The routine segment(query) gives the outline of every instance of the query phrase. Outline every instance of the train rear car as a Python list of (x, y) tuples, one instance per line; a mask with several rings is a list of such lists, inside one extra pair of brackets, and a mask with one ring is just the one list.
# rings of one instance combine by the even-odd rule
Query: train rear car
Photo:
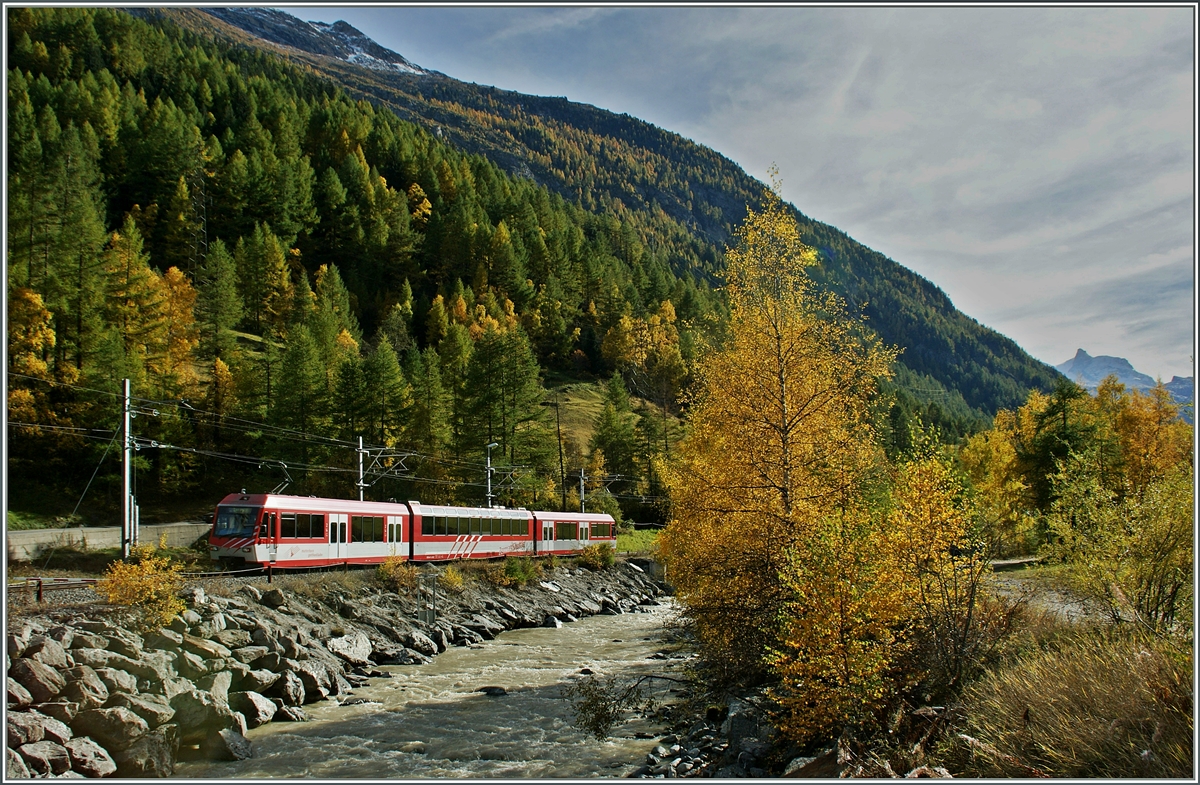
[(604, 513), (534, 512), (535, 524), (537, 530), (536, 553), (540, 555), (568, 555), (577, 553), (590, 544), (607, 543), (615, 547), (616, 535), (615, 519)]

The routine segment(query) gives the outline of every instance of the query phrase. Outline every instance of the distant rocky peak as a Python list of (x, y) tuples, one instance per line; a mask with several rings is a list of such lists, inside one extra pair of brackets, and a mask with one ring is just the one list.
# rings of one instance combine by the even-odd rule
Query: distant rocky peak
[(271, 8), (244, 8), (212, 7), (201, 10), (261, 39), (312, 54), (335, 58), (375, 70), (418, 75), (426, 75), (434, 73), (414, 64), (399, 54), (380, 45), (346, 22), (340, 20), (331, 24), (323, 22), (305, 22), (289, 14)]

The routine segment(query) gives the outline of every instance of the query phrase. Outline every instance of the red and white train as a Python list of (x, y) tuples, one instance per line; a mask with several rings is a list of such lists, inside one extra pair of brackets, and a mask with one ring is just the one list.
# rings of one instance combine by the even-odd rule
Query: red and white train
[(418, 502), (388, 503), (267, 494), (229, 494), (217, 506), (210, 535), (210, 554), (213, 559), (280, 568), (354, 564), (375, 564), (396, 556), (412, 561), (435, 561), (515, 555), (570, 555), (593, 543), (616, 543), (616, 527), (612, 517), (605, 514), (530, 511), (523, 509), (481, 508), (426, 505)]

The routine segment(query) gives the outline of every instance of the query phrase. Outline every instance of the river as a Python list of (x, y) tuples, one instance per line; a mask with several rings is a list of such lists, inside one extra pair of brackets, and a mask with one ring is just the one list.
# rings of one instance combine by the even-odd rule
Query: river
[[(645, 613), (589, 617), (560, 627), (513, 630), (475, 647), (454, 647), (420, 666), (380, 666), (392, 679), (375, 679), (352, 695), (373, 702), (343, 707), (329, 700), (304, 706), (312, 721), (304, 723), (269, 723), (247, 733), (255, 749), (252, 759), (234, 762), (180, 761), (175, 777), (208, 779), (301, 777), (331, 779), (431, 778), (563, 778), (622, 777), (639, 765), (655, 741), (634, 738), (636, 732), (662, 734), (666, 728), (640, 717), (613, 728), (614, 737), (601, 741), (573, 727), (574, 714), (561, 690), (586, 667), (600, 676), (664, 673), (669, 661), (648, 657), (670, 646), (666, 625), (675, 611), (666, 603)], [(502, 686), (508, 694), (491, 696), (476, 691), (483, 686)], [(667, 682), (655, 681), (658, 700), (668, 699)]]

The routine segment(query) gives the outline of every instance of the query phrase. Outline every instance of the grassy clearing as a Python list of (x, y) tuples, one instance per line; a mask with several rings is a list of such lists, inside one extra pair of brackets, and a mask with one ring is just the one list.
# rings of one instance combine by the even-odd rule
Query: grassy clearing
[(1189, 777), (1192, 772), (1192, 663), (1190, 649), (1160, 640), (1110, 632), (1078, 634), (993, 672), (972, 686), (964, 695), (967, 734), (988, 746), (976, 745), (964, 768), (969, 775), (986, 777), (1029, 776), (1032, 769), (1057, 777)]
[(616, 547), (618, 553), (650, 553), (654, 550), (660, 531), (653, 529), (635, 530), (626, 533), (618, 533)]
[(8, 530), (13, 531), (64, 528), (80, 525), (79, 516), (59, 515), (46, 513), (9, 510), (6, 514), (6, 525)]

